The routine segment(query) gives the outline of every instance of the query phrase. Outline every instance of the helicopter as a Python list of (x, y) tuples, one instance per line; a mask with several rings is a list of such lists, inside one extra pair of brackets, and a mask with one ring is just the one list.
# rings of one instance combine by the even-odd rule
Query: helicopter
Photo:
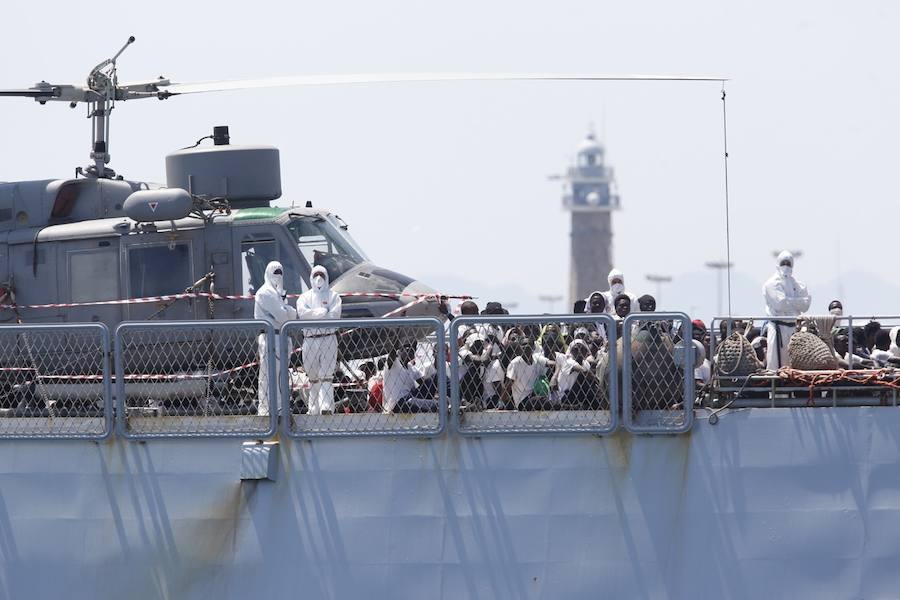
[[(448, 313), (447, 301), (422, 281), (374, 264), (350, 234), (348, 225), (334, 212), (307, 204), (301, 208), (274, 207), (273, 202), (282, 197), (279, 151), (271, 146), (231, 145), (228, 126), (219, 126), (192, 146), (166, 155), (166, 184), (124, 179), (109, 167), (110, 118), (117, 103), (142, 99), (168, 100), (179, 95), (265, 87), (335, 85), (397, 82), (500, 80), (613, 81), (724, 81), (719, 77), (493, 74), (332, 75), (183, 83), (163, 77), (130, 83), (119, 83), (116, 61), (135, 40), (133, 36), (112, 56), (92, 68), (84, 85), (40, 83), (25, 89), (0, 89), (0, 97), (28, 97), (43, 105), (56, 102), (86, 106), (92, 133), (89, 165), (76, 168), (74, 178), (0, 183), (0, 306), (0, 318), (30, 323), (103, 322), (111, 329), (126, 320), (252, 319), (252, 302), (246, 302), (262, 284), (265, 265), (275, 259), (284, 264), (286, 292), (296, 295), (306, 290), (311, 267), (322, 264), (328, 271), (333, 290), (344, 295), (342, 317), (433, 316), (444, 318)], [(134, 303), (127, 300), (206, 291), (218, 294), (215, 304), (191, 298)], [(10, 314), (9, 306), (21, 307)]]

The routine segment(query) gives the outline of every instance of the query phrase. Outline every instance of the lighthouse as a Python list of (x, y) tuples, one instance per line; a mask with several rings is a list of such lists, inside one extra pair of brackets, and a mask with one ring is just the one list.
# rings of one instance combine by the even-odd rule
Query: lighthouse
[(605, 164), (605, 149), (598, 141), (594, 132), (590, 131), (578, 147), (575, 162), (561, 178), (563, 182), (562, 208), (571, 212), (569, 297), (571, 302), (586, 298), (592, 291), (607, 289), (607, 276), (612, 266), (612, 237), (611, 212), (620, 208), (620, 201), (612, 168)]

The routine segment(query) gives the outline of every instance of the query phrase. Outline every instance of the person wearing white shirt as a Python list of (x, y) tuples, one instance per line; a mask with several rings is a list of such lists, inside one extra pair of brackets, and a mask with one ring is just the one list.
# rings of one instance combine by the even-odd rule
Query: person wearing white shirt
[(575, 339), (569, 347), (568, 353), (559, 357), (554, 375), (560, 406), (575, 409), (599, 409), (599, 389), (592, 365), (588, 359), (590, 352), (588, 345), (580, 339)]
[(507, 384), (507, 391), (516, 410), (533, 410), (539, 408), (540, 401), (534, 395), (534, 386), (540, 376), (545, 374), (547, 366), (554, 364), (541, 354), (535, 352), (531, 341), (527, 338), (521, 342), (519, 353), (510, 363), (506, 370)]
[(875, 345), (873, 349), (870, 353), (871, 359), (880, 367), (895, 366), (899, 364), (898, 360), (891, 351), (892, 339), (890, 333), (886, 330), (882, 329), (877, 332), (875, 336)]
[(415, 354), (413, 346), (404, 346), (399, 349), (390, 353), (384, 372), (383, 381), (383, 413), (388, 414), (395, 412), (404, 412), (404, 405), (418, 385), (421, 378), (420, 373), (411, 366)]
[(435, 412), (440, 408), (438, 399), (431, 397), (420, 397), (429, 395), (421, 386), (422, 382), (423, 369), (416, 366), (415, 361), (415, 346), (407, 345), (390, 353), (384, 373), (383, 392), (383, 404), (382, 409), (384, 414), (399, 413)]

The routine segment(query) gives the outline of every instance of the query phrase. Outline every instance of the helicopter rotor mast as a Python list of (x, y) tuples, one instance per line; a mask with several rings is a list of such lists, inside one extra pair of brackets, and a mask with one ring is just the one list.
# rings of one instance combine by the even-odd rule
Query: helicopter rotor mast
[(118, 85), (117, 68), (117, 59), (136, 39), (131, 35), (116, 54), (95, 66), (88, 75), (85, 86), (51, 84), (43, 80), (31, 88), (0, 90), (0, 97), (29, 97), (43, 105), (49, 101), (69, 103), (70, 108), (74, 108), (80, 103), (87, 103), (87, 117), (92, 120), (92, 134), (90, 158), (93, 164), (75, 169), (77, 175), (96, 178), (115, 178), (115, 172), (107, 166), (110, 161), (109, 147), (110, 129), (110, 116), (117, 100), (121, 101), (151, 97), (164, 99), (174, 94), (167, 92), (159, 92), (158, 84), (164, 86), (170, 84), (169, 80), (162, 77), (152, 81), (122, 85)]
[[(114, 173), (109, 170), (106, 166), (110, 160), (109, 147), (109, 118), (114, 107), (117, 94), (117, 76), (116, 61), (126, 48), (135, 41), (134, 36), (130, 36), (120, 50), (111, 58), (104, 60), (93, 68), (87, 79), (87, 87), (97, 95), (87, 102), (88, 106), (87, 114), (92, 121), (92, 137), (90, 158), (94, 161), (94, 165), (84, 170), (77, 170), (76, 173), (82, 173), (99, 178), (114, 177)], [(76, 103), (71, 103), (73, 108)]]

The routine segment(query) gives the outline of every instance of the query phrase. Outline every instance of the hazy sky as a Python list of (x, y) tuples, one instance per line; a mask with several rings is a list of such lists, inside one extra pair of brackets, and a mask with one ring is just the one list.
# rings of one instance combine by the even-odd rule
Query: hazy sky
[[(319, 73), (507, 72), (711, 74), (728, 76), (732, 251), (736, 274), (749, 284), (736, 308), (760, 312), (758, 285), (774, 270), (771, 250), (787, 247), (805, 251), (795, 271), (813, 287), (814, 303), (823, 303), (841, 272), (848, 298), (876, 298), (883, 312), (897, 312), (895, 289), (880, 285), (896, 274), (892, 233), (900, 212), (896, 179), (900, 117), (897, 113), (900, 3), (894, 2), (390, 2), (155, 2), (138, 9), (51, 2), (5, 6), (0, 87), (25, 87), (37, 81), (77, 82), (133, 34), (138, 40), (119, 60), (121, 82), (164, 75), (182, 81)], [(718, 84), (481, 82), (401, 84), (243, 91), (118, 104), (113, 115), (110, 165), (127, 178), (164, 181), (164, 155), (211, 132), (212, 125), (230, 124), (233, 143), (276, 144), (282, 151), (284, 201), (328, 206), (348, 221), (355, 236), (379, 264), (422, 278), (447, 292), (515, 293), (522, 309), (542, 308), (535, 296), (567, 290), (569, 215), (560, 209), (560, 185), (546, 178), (565, 169), (590, 122), (596, 123), (618, 180), (624, 209), (614, 216), (614, 262), (641, 293), (646, 272), (673, 275), (672, 294), (686, 310), (713, 311), (716, 281), (702, 263), (725, 256), (721, 104)], [(3, 98), (0, 180), (68, 177), (88, 159), (90, 127), (83, 110)], [(848, 283), (865, 276), (872, 289), (847, 291)]]

